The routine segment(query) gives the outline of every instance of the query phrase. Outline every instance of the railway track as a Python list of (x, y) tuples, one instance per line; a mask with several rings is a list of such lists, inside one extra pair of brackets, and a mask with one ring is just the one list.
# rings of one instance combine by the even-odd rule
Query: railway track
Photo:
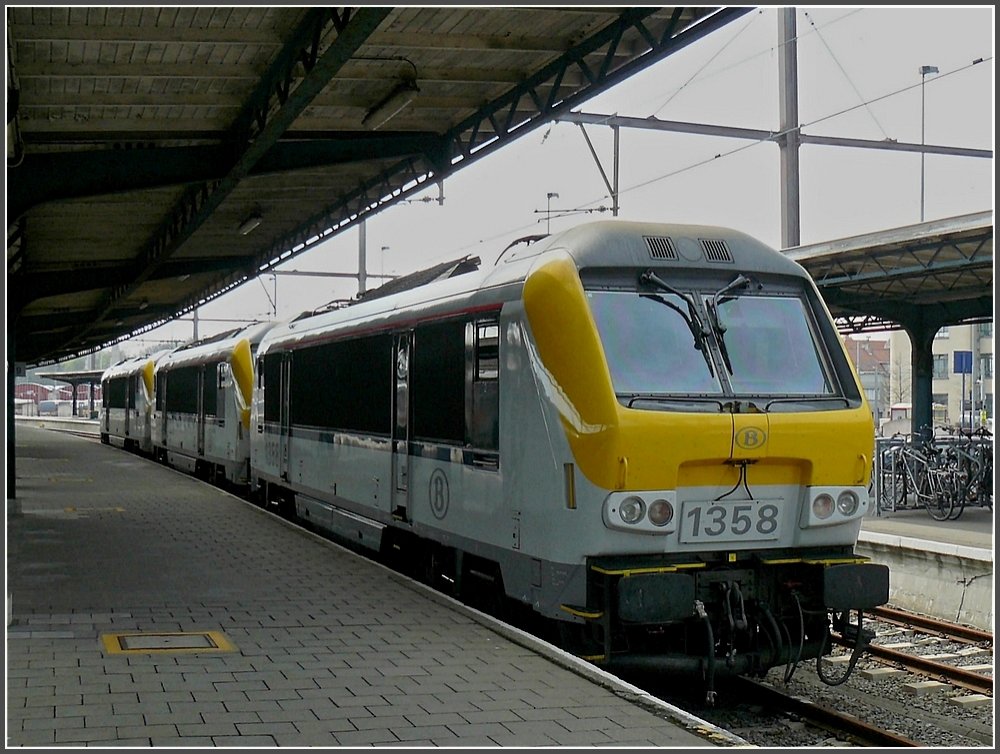
[[(848, 680), (831, 685), (822, 682), (803, 665), (798, 672), (772, 673), (763, 679), (729, 678), (720, 690), (715, 706), (706, 708), (698, 699), (679, 697), (675, 686), (652, 679), (634, 679), (652, 693), (759, 746), (833, 746), (878, 747), (976, 746), (992, 744), (992, 677), (933, 657), (953, 656), (952, 663), (971, 663), (979, 650), (985, 655), (992, 647), (992, 634), (891, 608), (865, 613), (865, 621), (876, 629), (876, 637)], [(851, 647), (836, 647), (827, 662), (847, 660)], [(931, 688), (924, 688), (930, 679), (940, 682)], [(887, 665), (895, 668), (897, 673), (883, 673)]]
[[(917, 653), (914, 646), (904, 646), (909, 651), (873, 643), (866, 649), (869, 656), (882, 662), (899, 666), (915, 673), (984, 695), (993, 695), (994, 680), (991, 676), (934, 658), (925, 657)], [(897, 608), (883, 607), (872, 611), (872, 616), (880, 621), (907, 628), (952, 642), (981, 646), (986, 645), (993, 646), (993, 635), (989, 632), (928, 616), (911, 613)], [(835, 635), (835, 641), (842, 646), (849, 646), (842, 636)]]
[(870, 615), (882, 621), (902, 626), (910, 627), (958, 641), (966, 641), (970, 643), (988, 643), (992, 646), (994, 634), (980, 629), (950, 622), (929, 616), (922, 615), (896, 608), (886, 606), (882, 606), (869, 611)]
[(735, 679), (734, 686), (739, 688), (740, 693), (760, 704), (771, 707), (785, 714), (793, 715), (814, 726), (829, 732), (834, 739), (863, 747), (920, 747), (924, 745), (894, 731), (884, 729), (866, 722), (858, 717), (829, 708), (802, 697), (784, 692), (769, 685), (747, 678)]

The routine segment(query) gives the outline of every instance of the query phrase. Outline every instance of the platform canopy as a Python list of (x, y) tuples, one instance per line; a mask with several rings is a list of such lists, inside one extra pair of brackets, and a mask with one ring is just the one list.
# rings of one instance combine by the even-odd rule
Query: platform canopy
[(804, 266), (816, 282), (830, 310), (845, 331), (897, 329), (901, 326), (953, 325), (992, 320), (994, 316), (993, 297), (993, 212), (987, 211), (936, 220), (785, 250), (786, 254)]
[(445, 177), (746, 13), (753, 7), (358, 7), (8, 6), (7, 326), (16, 361), (35, 366), (86, 354), (158, 326), (191, 310)]

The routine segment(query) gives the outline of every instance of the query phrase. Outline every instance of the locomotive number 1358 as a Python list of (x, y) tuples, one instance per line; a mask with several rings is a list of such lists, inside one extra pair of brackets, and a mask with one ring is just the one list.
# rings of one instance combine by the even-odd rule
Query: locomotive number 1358
[(754, 541), (778, 539), (781, 533), (780, 508), (773, 502), (756, 500), (727, 502), (720, 501), (704, 502), (689, 501), (683, 504), (680, 525), (680, 540), (685, 543), (735, 541)]

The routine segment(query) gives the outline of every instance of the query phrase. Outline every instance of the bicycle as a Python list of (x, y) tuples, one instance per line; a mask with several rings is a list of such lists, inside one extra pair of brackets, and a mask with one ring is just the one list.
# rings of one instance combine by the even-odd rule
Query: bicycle
[(924, 506), (933, 520), (941, 521), (948, 520), (953, 513), (956, 497), (952, 475), (946, 469), (941, 467), (939, 457), (940, 453), (930, 442), (922, 442), (920, 447), (914, 444), (902, 445), (892, 449), (891, 468), (888, 491), (894, 510), (908, 502), (911, 494), (915, 499), (915, 504)]

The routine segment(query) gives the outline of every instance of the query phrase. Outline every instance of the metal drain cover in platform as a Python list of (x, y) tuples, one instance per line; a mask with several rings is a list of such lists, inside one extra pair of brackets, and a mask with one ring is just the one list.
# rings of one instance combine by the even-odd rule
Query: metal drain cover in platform
[(113, 654), (134, 653), (188, 653), (211, 652), (232, 652), (237, 650), (236, 646), (219, 631), (197, 632), (125, 633), (102, 634), (101, 640), (106, 651)]

